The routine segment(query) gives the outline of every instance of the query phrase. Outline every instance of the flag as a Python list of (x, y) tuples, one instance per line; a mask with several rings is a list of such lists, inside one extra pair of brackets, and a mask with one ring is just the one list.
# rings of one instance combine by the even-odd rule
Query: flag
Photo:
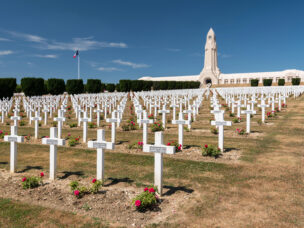
[(73, 58), (75, 58), (79, 55), (79, 51), (77, 50), (74, 55)]

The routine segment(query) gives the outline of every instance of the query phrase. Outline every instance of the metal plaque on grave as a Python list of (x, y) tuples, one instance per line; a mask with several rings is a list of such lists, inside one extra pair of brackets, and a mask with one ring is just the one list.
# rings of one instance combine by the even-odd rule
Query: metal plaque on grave
[(183, 120), (176, 120), (175, 123), (178, 124), (185, 124), (185, 121)]
[(53, 145), (57, 145), (58, 144), (58, 140), (54, 139), (47, 139), (46, 144)]
[(93, 143), (93, 147), (96, 148), (106, 148), (106, 143), (94, 142)]
[(164, 147), (150, 146), (150, 152), (159, 153), (166, 153), (166, 148)]
[(15, 137), (9, 136), (7, 139), (7, 141), (12, 142), (17, 142), (17, 137)]

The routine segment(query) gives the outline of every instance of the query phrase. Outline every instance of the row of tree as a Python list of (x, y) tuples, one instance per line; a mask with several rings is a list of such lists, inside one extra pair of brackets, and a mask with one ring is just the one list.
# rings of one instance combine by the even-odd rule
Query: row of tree
[(13, 92), (23, 92), (27, 96), (40, 96), (45, 94), (49, 94), (56, 95), (66, 92), (70, 94), (91, 93), (98, 93), (103, 92), (106, 90), (110, 92), (114, 92), (115, 90), (119, 92), (140, 91), (147, 91), (152, 89), (157, 90), (185, 89), (199, 88), (200, 84), (199, 82), (185, 81), (151, 81), (129, 80), (120, 80), (118, 84), (110, 83), (105, 84), (98, 79), (88, 79), (86, 84), (84, 84), (82, 79), (79, 80), (75, 79), (67, 80), (65, 84), (64, 79), (52, 78), (45, 80), (42, 78), (33, 78), (27, 77), (21, 79), (21, 84), (18, 86), (15, 78), (0, 78), (0, 98), (13, 96)]
[[(272, 79), (263, 79), (263, 86), (271, 86), (273, 81)], [(300, 85), (301, 79), (299, 78), (292, 78), (292, 85)], [(259, 80), (257, 79), (252, 79), (251, 82), (251, 86), (258, 86), (259, 84)], [(279, 79), (278, 81), (278, 85), (280, 86), (284, 86), (285, 84), (285, 79)]]

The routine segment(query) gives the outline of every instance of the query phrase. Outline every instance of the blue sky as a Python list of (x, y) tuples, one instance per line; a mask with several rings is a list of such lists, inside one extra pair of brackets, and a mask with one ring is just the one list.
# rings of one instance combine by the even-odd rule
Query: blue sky
[(50, 1), (30, 0), (11, 1), (1, 1), (0, 14), (0, 77), (15, 77), (19, 79), (26, 76), (42, 77), (46, 79), (52, 77), (68, 79), (77, 78), (77, 60), (73, 59), (74, 50), (79, 48), (81, 59), (81, 75), (82, 79), (93, 78), (98, 78), (107, 83), (112, 82), (117, 82), (121, 79), (136, 79), (143, 76), (156, 76), (189, 75), (199, 74), (203, 66), (203, 51), (206, 35), (211, 26), (216, 33), (219, 56), (219, 68), (224, 73), (273, 71), (288, 69), (304, 69), (304, 13), (304, 1), (258, 0), (251, 1), (247, 0), (236, 1), (222, 0), (207, 1), (199, 0), (153, 0), (113, 0), (109, 1), (95, 0), (80, 1), (76, 0), (54, 0)]

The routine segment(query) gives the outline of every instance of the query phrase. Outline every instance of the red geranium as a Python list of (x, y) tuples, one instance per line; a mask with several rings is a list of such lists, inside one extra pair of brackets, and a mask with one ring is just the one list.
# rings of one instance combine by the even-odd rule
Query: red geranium
[(144, 191), (148, 191), (148, 187), (147, 186), (144, 190)]
[(149, 191), (150, 193), (155, 192), (154, 188), (150, 188)]
[(75, 190), (74, 193), (75, 196), (79, 196), (80, 193), (79, 190)]
[(44, 173), (42, 171), (40, 174), (40, 177), (43, 177), (44, 175)]
[(26, 181), (27, 179), (25, 176), (23, 179), (22, 177), (22, 182)]
[(96, 182), (96, 178), (95, 177), (92, 181), (92, 183), (95, 183)]
[(205, 144), (205, 148), (208, 148), (208, 146), (209, 145)]
[(135, 206), (138, 207), (141, 205), (141, 201), (140, 200), (136, 200), (135, 202)]

